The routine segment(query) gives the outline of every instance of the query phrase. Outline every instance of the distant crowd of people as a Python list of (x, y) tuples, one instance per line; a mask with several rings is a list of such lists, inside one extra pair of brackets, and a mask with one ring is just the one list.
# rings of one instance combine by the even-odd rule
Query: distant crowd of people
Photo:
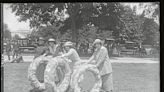
[[(12, 42), (8, 40), (4, 45), (5, 45), (4, 49), (5, 47), (5, 51), (9, 61), (12, 63), (15, 62), (20, 63), (18, 62), (23, 62), (23, 58), (22, 58), (20, 46), (17, 41), (14, 41)], [(12, 59), (11, 57), (12, 55)]]

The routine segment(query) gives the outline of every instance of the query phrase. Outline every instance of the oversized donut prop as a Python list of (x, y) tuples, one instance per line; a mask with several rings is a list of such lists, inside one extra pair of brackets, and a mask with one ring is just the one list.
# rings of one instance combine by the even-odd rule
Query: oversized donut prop
[[(46, 92), (64, 92), (66, 91), (68, 87), (70, 82), (71, 70), (68, 63), (66, 63), (65, 59), (58, 57), (53, 58), (53, 61), (48, 62), (48, 63), (45, 70), (44, 78), (45, 88)], [(58, 76), (57, 71), (58, 69), (61, 70), (65, 70), (63, 74), (64, 74), (64, 77), (60, 83), (56, 84), (56, 80), (58, 79), (57, 76)], [(59, 69), (61, 68), (63, 68), (63, 69)], [(60, 68), (58, 67), (60, 66)]]
[(88, 64), (84, 64), (79, 66), (78, 65), (78, 69), (77, 67), (75, 68), (71, 77), (71, 81), (70, 83), (71, 87), (74, 91), (75, 92), (100, 92), (100, 91), (102, 84), (101, 75), (100, 77), (99, 71), (95, 65)]
[[(28, 69), (28, 78), (31, 83), (31, 86), (38, 89), (39, 90), (44, 90), (45, 88), (45, 86), (44, 81), (42, 84), (39, 80), (40, 79), (44, 79), (43, 75), (44, 77), (44, 73), (45, 67), (50, 60), (47, 58), (43, 56), (39, 56), (41, 57), (38, 57), (35, 59), (34, 60), (30, 65)], [(39, 75), (40, 72), (42, 75)], [(40, 67), (41, 65), (41, 69)], [(38, 72), (39, 70), (39, 74)], [(38, 78), (39, 76), (39, 79)]]

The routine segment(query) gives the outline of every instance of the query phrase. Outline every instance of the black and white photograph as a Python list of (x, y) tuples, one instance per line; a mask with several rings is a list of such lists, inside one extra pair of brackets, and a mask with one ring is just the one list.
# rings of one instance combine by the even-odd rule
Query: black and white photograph
[(4, 92), (160, 92), (160, 2), (57, 2), (53, 2), (49, 3), (1, 3), (1, 27), (2, 25), (1, 34), (1, 91)]

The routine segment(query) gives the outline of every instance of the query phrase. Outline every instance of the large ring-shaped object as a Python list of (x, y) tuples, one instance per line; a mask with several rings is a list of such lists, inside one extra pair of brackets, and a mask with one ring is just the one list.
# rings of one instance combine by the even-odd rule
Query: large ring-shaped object
[[(70, 82), (71, 70), (68, 63), (66, 63), (65, 59), (59, 57), (55, 57), (54, 59), (53, 57), (53, 61), (48, 62), (47, 66), (46, 66), (44, 78), (45, 84), (46, 92), (64, 92), (66, 91), (68, 87)], [(65, 69), (64, 79), (62, 81), (58, 86), (55, 82), (55, 77), (57, 76), (57, 72), (56, 74), (58, 66), (64, 67)]]
[[(46, 65), (48, 61), (51, 61), (49, 59), (43, 56), (39, 56), (41, 57), (36, 57), (38, 58), (34, 59), (34, 62), (33, 60), (28, 69), (28, 78), (31, 83), (32, 87), (37, 88), (39, 90), (44, 90), (45, 89), (45, 85), (44, 82), (42, 83), (39, 81), (37, 75), (38, 67), (43, 64)], [(44, 71), (45, 70), (41, 71), (44, 72)], [(42, 77), (44, 76), (39, 76)], [(44, 67), (45, 69), (45, 66)]]
[[(79, 87), (81, 81), (82, 81), (85, 83), (87, 82), (87, 84), (83, 85), (86, 86), (87, 86), (91, 85), (90, 81), (89, 84), (88, 81), (83, 81), (83, 80), (84, 76), (83, 74), (88, 71), (89, 72), (90, 72), (94, 75), (95, 79), (95, 80), (94, 84), (92, 84), (93, 86), (91, 88), (90, 90), (89, 88), (89, 92), (100, 92), (101, 86), (102, 86), (102, 82), (101, 77), (99, 71), (95, 65), (88, 64), (85, 64), (78, 66), (78, 68), (76, 67), (73, 72), (71, 79), (71, 84), (70, 82), (71, 86), (71, 87), (74, 91), (75, 92), (82, 92), (82, 88), (80, 88), (80, 85)], [(85, 78), (87, 79), (90, 77)], [(88, 92), (88, 90), (86, 91)], [(92, 78), (91, 79), (92, 81)]]

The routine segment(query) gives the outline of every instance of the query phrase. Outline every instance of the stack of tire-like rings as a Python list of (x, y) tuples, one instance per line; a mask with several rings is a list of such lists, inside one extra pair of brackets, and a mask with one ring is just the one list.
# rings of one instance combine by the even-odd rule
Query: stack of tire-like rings
[[(71, 70), (68, 64), (69, 63), (66, 63), (65, 59), (57, 57), (55, 58), (51, 58), (53, 59), (42, 57), (40, 57), (36, 59), (30, 64), (28, 71), (28, 78), (31, 83), (31, 84), (33, 87), (38, 89), (39, 90), (45, 91), (48, 92), (65, 92), (67, 89), (69, 85), (71, 73)], [(60, 84), (61, 85), (56, 85), (55, 80), (55, 76), (57, 76), (56, 72), (57, 68), (59, 65), (64, 66), (66, 71), (65, 76), (63, 80)], [(36, 75), (36, 71), (39, 65), (43, 63), (47, 63), (44, 73), (44, 83), (40, 83), (37, 78)]]
[(79, 81), (82, 74), (87, 71), (90, 71), (95, 75), (96, 81), (93, 87), (90, 91), (91, 92), (100, 92), (100, 90), (102, 86), (102, 82), (101, 77), (99, 71), (95, 65), (87, 64), (83, 64), (85, 65), (77, 66), (77, 68), (75, 68), (73, 73), (72, 76), (70, 84), (71, 84), (71, 88), (75, 91), (73, 92), (81, 92), (81, 89), (79, 85)]
[[(65, 59), (58, 57), (57, 57), (52, 60), (54, 61), (50, 61), (47, 65), (45, 71), (44, 79), (45, 83), (45, 87), (47, 91), (48, 92), (65, 92), (67, 89), (69, 85), (71, 74), (71, 70), (68, 63), (66, 63)], [(54, 76), (57, 76), (56, 72), (57, 68), (57, 66), (64, 66), (66, 71), (65, 76), (63, 80), (60, 84), (61, 85), (56, 85), (54, 81), (55, 81), (54, 78), (55, 80)]]

